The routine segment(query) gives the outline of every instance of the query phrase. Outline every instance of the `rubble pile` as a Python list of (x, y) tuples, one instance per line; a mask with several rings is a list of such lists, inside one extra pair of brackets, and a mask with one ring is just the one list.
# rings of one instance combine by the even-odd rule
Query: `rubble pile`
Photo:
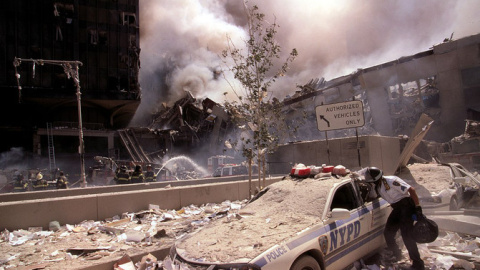
[(477, 137), (480, 137), (480, 122), (478, 121), (470, 120), (466, 120), (466, 125), (464, 134), (461, 136), (465, 137), (465, 139)]
[(176, 239), (215, 219), (228, 215), (232, 209), (239, 209), (247, 201), (225, 202), (218, 204), (208, 204), (201, 206), (192, 205), (178, 210), (161, 210), (155, 205), (150, 205), (149, 210), (133, 213), (126, 213), (104, 221), (87, 220), (75, 225), (66, 224), (61, 226), (55, 221), (51, 222), (49, 230), (44, 230), (40, 227), (35, 227), (12, 231), (4, 230), (0, 235), (0, 269), (54, 269), (78, 269), (104, 262), (120, 260), (125, 260), (125, 257), (170, 247)]
[(446, 196), (452, 192), (453, 185), (452, 178), (449, 166), (433, 163), (421, 164), (423, 163), (415, 163), (409, 165), (401, 170), (398, 176), (414, 187), (419, 197), (422, 202), (439, 202), (442, 200), (442, 196)]
[[(269, 247), (276, 241), (284, 238), (285, 234), (294, 234), (297, 230), (319, 222), (327, 194), (322, 194), (323, 178), (307, 178), (300, 181), (281, 181), (276, 185), (268, 187), (269, 191), (262, 195), (261, 200), (256, 197), (247, 205), (247, 200), (197, 206), (191, 205), (178, 210), (162, 210), (156, 205), (149, 205), (149, 209), (135, 213), (125, 213), (103, 221), (86, 220), (76, 225), (52, 223), (48, 230), (36, 227), (12, 231), (3, 231), (0, 235), (0, 270), (11, 269), (79, 269), (106, 262), (116, 262), (113, 269), (161, 269), (169, 265), (161, 258), (154, 258), (150, 253), (140, 261), (131, 261), (130, 256), (147, 253), (170, 247), (176, 240), (185, 237), (191, 238), (190, 244), (202, 242), (206, 248), (198, 251), (197, 257), (203, 257), (214, 251), (219, 241), (229, 242), (230, 250), (222, 250), (220, 260), (240, 260)], [(419, 249), (428, 269), (480, 269), (480, 238), (469, 235), (452, 232), (442, 232), (434, 243), (419, 244)], [(450, 188), (451, 178), (448, 167), (435, 164), (413, 164), (401, 171), (400, 176), (416, 188), (421, 198), (433, 200), (446, 189)], [(403, 259), (391, 268), (386, 268), (381, 254), (370, 259), (356, 262), (354, 269), (399, 269), (410, 264), (406, 250), (403, 247)], [(258, 229), (255, 233), (247, 235), (234, 235), (233, 231), (240, 231), (244, 222), (255, 223)], [(272, 209), (268, 202), (281, 200), (288, 202), (289, 209)], [(209, 226), (213, 220), (222, 218), (224, 226), (217, 227)]]
[[(421, 256), (425, 263), (425, 269), (463, 269), (467, 270), (480, 269), (480, 238), (463, 235), (452, 232), (442, 232), (434, 242), (426, 244), (417, 244)], [(384, 265), (392, 265), (387, 260), (383, 253), (381, 253), (367, 260), (363, 260), (356, 262), (352, 270), (361, 269), (384, 270), (407, 269), (411, 264), (407, 251), (400, 240), (398, 243), (402, 250), (402, 259), (392, 266), (387, 267)]]
[(466, 123), (464, 133), (459, 136), (452, 138), (449, 143), (451, 148), (451, 151), (456, 154), (477, 152), (480, 151), (480, 122), (472, 120), (466, 120)]

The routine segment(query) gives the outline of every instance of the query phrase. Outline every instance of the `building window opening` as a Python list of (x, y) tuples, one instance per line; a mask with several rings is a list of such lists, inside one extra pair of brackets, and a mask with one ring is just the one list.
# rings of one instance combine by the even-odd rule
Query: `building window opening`
[(413, 81), (396, 84), (386, 88), (387, 94), (387, 102), (395, 134), (403, 134), (411, 132), (417, 120), (422, 113), (426, 113), (435, 119), (435, 118), (439, 117), (440, 112), (439, 105), (439, 91), (436, 85), (436, 78), (434, 76)]
[(98, 43), (98, 33), (96, 29), (90, 29), (89, 32), (89, 41), (91, 45), (97, 45)]
[(419, 84), (420, 86), (422, 101), (424, 106), (428, 108), (429, 107), (439, 108), (439, 90), (436, 86), (436, 78), (434, 77), (429, 77), (431, 78), (422, 79)]
[(134, 13), (130, 13), (124, 12), (122, 13), (122, 17), (121, 19), (122, 25), (136, 26), (136, 15)]
[(108, 45), (108, 35), (106, 31), (99, 31), (98, 36), (98, 43), (101, 45)]

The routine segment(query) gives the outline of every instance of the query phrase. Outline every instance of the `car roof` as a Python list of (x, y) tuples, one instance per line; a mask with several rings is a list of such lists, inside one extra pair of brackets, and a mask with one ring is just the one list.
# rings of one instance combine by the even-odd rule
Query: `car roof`
[(215, 220), (198, 231), (185, 237), (175, 244), (181, 256), (194, 261), (202, 260), (212, 262), (230, 263), (235, 262), (244, 262), (257, 256), (272, 246), (298, 234), (299, 232), (322, 222), (323, 213), (329, 192), (336, 185), (349, 179), (349, 177), (339, 179), (332, 177), (324, 180), (310, 178), (304, 179), (288, 179), (270, 185), (262, 196), (247, 205), (238, 212), (238, 216)]

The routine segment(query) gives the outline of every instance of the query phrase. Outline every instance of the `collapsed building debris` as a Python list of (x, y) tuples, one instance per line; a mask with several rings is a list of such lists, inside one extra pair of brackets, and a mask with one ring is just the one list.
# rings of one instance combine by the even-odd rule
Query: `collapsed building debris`
[(465, 127), (463, 133), (453, 138), (446, 142), (438, 142), (426, 140), (422, 142), (428, 154), (439, 162), (446, 163), (457, 163), (461, 164), (466, 168), (470, 170), (476, 170), (480, 169), (480, 121), (465, 119)]
[[(158, 112), (153, 115), (153, 120), (147, 127), (141, 128), (129, 128), (118, 131), (122, 140), (124, 146), (128, 153), (130, 159), (135, 162), (154, 163), (161, 164), (160, 160), (167, 156), (172, 157), (190, 153), (196, 149), (207, 146), (205, 156), (209, 156), (216, 155), (219, 148), (224, 146), (219, 141), (226, 133), (229, 123), (228, 116), (223, 107), (208, 98), (201, 100), (196, 99), (189, 91), (185, 91), (185, 95), (170, 106), (164, 102)], [(155, 152), (150, 153), (143, 149), (155, 149)]]

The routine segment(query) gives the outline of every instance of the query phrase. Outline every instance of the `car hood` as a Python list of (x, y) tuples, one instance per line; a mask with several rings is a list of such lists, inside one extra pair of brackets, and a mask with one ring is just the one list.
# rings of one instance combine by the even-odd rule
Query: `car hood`
[(233, 215), (213, 221), (196, 232), (192, 233), (177, 241), (176, 246), (180, 256), (190, 261), (216, 263), (248, 262), (273, 246), (282, 242), (315, 225), (320, 224), (328, 195), (333, 186), (345, 179), (339, 179), (333, 177), (326, 179), (287, 179), (270, 185), (264, 193)]

